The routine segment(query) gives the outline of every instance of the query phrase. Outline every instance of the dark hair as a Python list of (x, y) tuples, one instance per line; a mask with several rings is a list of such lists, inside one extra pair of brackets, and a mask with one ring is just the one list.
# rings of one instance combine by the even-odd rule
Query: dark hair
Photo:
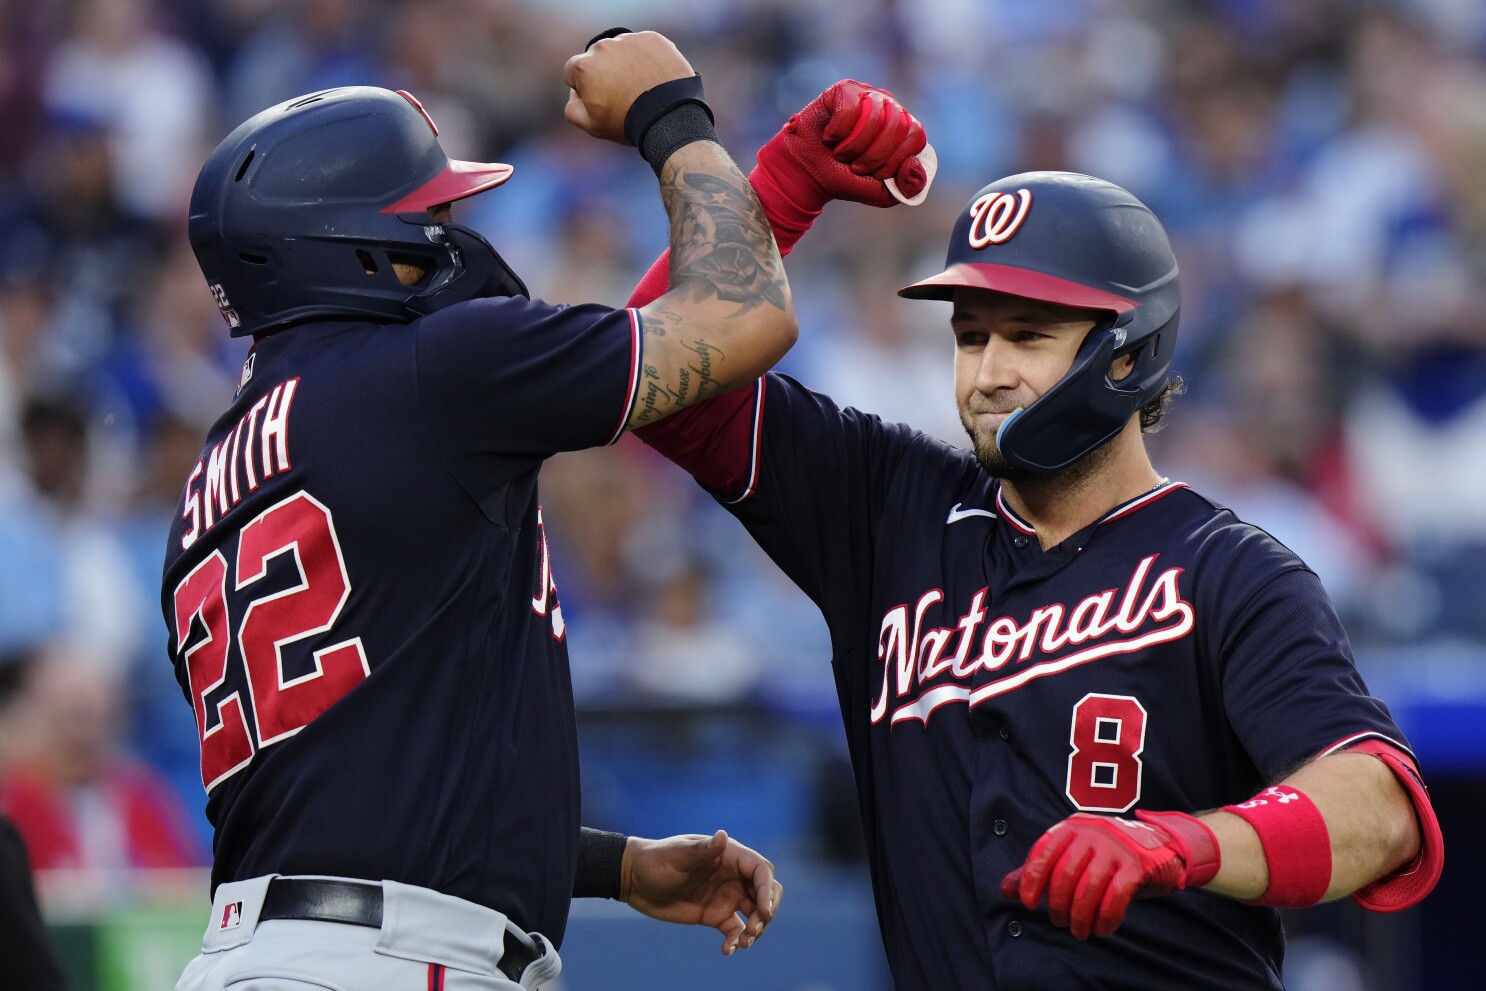
[(24, 400), (19, 416), (19, 420), (22, 436), (27, 438), (50, 431), (65, 433), (70, 440), (81, 441), (86, 440), (88, 425), (87, 411), (81, 402), (73, 395), (63, 392), (47, 392), (30, 395)]
[(41, 654), (40, 645), (31, 645), (0, 654), (0, 708), (4, 708), (19, 694), (31, 670), (36, 667)]
[(1180, 375), (1174, 374), (1169, 377), (1165, 386), (1155, 399), (1140, 409), (1139, 414), (1142, 433), (1155, 433), (1161, 429), (1163, 419), (1176, 396), (1183, 394), (1186, 390), (1186, 383)]

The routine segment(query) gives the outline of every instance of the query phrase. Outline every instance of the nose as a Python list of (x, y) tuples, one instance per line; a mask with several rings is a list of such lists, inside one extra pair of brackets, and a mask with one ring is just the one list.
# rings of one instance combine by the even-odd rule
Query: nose
[(984, 394), (991, 394), (1002, 389), (1015, 389), (1020, 383), (1020, 377), (1011, 358), (1011, 349), (997, 337), (993, 336), (980, 353), (974, 383), (976, 390)]

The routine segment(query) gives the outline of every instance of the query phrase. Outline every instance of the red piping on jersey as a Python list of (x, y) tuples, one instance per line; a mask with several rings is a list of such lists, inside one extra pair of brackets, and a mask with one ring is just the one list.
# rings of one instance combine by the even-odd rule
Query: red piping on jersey
[(427, 978), (427, 991), (444, 991), (444, 981), (445, 969), (444, 965), (430, 963)]
[(744, 489), (737, 497), (726, 501), (728, 505), (740, 503), (748, 499), (756, 489), (761, 458), (762, 422), (765, 393), (765, 379), (760, 377), (755, 384), (755, 401), (753, 415), (749, 473)]
[(1145, 494), (1114, 510), (1100, 521), (1100, 525), (1115, 521), (1146, 505), (1163, 497), (1178, 489), (1189, 487), (1183, 482), (1171, 482), (1163, 485)]
[(761, 443), (760, 417), (762, 384), (752, 390), (742, 389), (712, 397), (683, 409), (661, 420), (638, 427), (634, 432), (641, 440), (689, 473), (702, 486), (718, 494), (742, 493), (734, 501), (746, 498), (755, 491), (761, 474), (759, 450)]
[(631, 362), (629, 378), (628, 396), (615, 431), (605, 446), (615, 444), (625, 431), (637, 400), (638, 390), (638, 372), (641, 356), (641, 318), (638, 310), (631, 308), (626, 310), (630, 320), (632, 339)]
[(1365, 731), (1345, 738), (1323, 749), (1317, 756), (1324, 757), (1344, 751), (1367, 739), (1373, 739), (1382, 741), (1396, 748), (1402, 752), (1417, 760), (1411, 750), (1396, 740), (1376, 731)]
[[(1141, 508), (1178, 489), (1189, 487), (1183, 482), (1167, 483), (1116, 508), (1100, 520), (1097, 525), (1102, 525), (1120, 519)], [(997, 484), (995, 501), (1004, 518), (1015, 529), (1029, 536), (1037, 535), (1035, 529), (1019, 517), (1003, 498), (1004, 485)]]
[(997, 506), (1001, 511), (1002, 517), (1014, 528), (1027, 535), (1032, 536), (1036, 535), (1035, 529), (1020, 518), (1005, 502), (1003, 496), (1004, 487), (998, 483), (995, 500)]

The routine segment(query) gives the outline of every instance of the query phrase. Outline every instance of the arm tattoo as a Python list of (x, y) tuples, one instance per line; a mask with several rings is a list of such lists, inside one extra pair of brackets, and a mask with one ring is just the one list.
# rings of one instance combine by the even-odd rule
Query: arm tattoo
[(735, 166), (720, 175), (668, 165), (662, 173), (662, 194), (672, 221), (670, 284), (697, 299), (712, 297), (738, 304), (742, 313), (764, 304), (785, 309), (784, 276), (781, 262), (768, 224), (758, 200)]
[(667, 386), (655, 365), (644, 365), (637, 411), (633, 419), (637, 425), (651, 422), (672, 412), (676, 409), (704, 399), (717, 391), (717, 382), (713, 373), (714, 361), (725, 357), (721, 349), (700, 339), (680, 345), (692, 353), (693, 357), (678, 370), (675, 383)]
[(654, 301), (645, 308), (644, 334), (650, 339), (666, 358), (643, 366), (637, 402), (629, 425), (647, 424), (716, 394), (730, 382), (724, 367), (727, 354), (687, 310), (687, 304), (716, 301), (736, 305), (735, 317), (765, 306), (788, 310), (788, 292), (782, 263), (761, 205), (740, 172), (729, 161), (713, 169), (683, 168), (673, 158), (662, 168), (661, 189), (671, 223), (670, 302)]

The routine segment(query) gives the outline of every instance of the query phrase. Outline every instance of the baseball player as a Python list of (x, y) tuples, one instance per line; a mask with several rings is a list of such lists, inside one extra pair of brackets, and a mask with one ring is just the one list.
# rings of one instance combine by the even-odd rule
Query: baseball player
[[(1128, 191), (1090, 176), (1045, 172), (1014, 175), (983, 187), (958, 215), (944, 271), (903, 289), (904, 297), (952, 300), (955, 398), (974, 450), (964, 451), (832, 401), (777, 373), (637, 432), (707, 487), (822, 610), (831, 631), (836, 682), (858, 790), (883, 941), (898, 988), (1131, 989), (1280, 988), (1284, 939), (1277, 911), (1349, 895), (1373, 911), (1400, 911), (1426, 896), (1442, 870), (1442, 839), (1413, 755), (1383, 703), (1371, 697), (1354, 667), (1347, 638), (1315, 574), (1268, 534), (1151, 466), (1141, 434), (1157, 426), (1168, 404), (1179, 306), (1178, 267), (1158, 219)], [(831, 198), (884, 202), (881, 184), (836, 165), (822, 152), (851, 141), (805, 116), (760, 150), (760, 163), (796, 162), (788, 197), (763, 199), (785, 250)], [(664, 271), (653, 268), (630, 302), (636, 306), (665, 286)]]
[(185, 484), (167, 547), (161, 599), (178, 679), (196, 716), (208, 816), (214, 826), (213, 909), (200, 956), (187, 967), (180, 989), (315, 987), (537, 988), (554, 976), (571, 896), (609, 894), (659, 918), (717, 926), (728, 952), (755, 940), (780, 898), (769, 862), (721, 834), (647, 842), (579, 829), (578, 752), (563, 621), (535, 483), (542, 461), (556, 452), (600, 445), (717, 392), (752, 381), (792, 345), (796, 331), (788, 283), (756, 198), (715, 137), (698, 76), (664, 36), (644, 33), (602, 38), (567, 63), (568, 119), (594, 136), (636, 145), (657, 174), (671, 226), (673, 291), (640, 309), (540, 303), (483, 237), (451, 220), (449, 204), (507, 182), (510, 166), (449, 161), (430, 117), (410, 94), (357, 86), (314, 93), (265, 110), (228, 135), (203, 166), (190, 201), (189, 239), (232, 334), (255, 338), (234, 399), (211, 430)]

